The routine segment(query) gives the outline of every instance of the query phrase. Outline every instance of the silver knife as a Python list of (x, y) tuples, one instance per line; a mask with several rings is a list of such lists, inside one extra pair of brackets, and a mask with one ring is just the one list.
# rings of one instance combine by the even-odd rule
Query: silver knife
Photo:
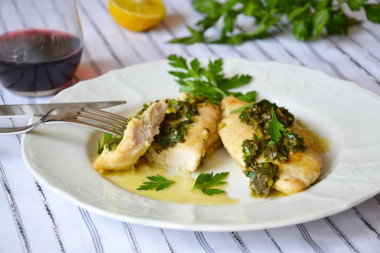
[(98, 102), (84, 102), (62, 103), (58, 103), (36, 104), (24, 104), (4, 105), (0, 105), (0, 116), (20, 116), (24, 115), (35, 116), (43, 116), (51, 110), (58, 107), (63, 106), (73, 106), (86, 107), (95, 108), (99, 109), (106, 108), (126, 103), (126, 101), (100, 101)]

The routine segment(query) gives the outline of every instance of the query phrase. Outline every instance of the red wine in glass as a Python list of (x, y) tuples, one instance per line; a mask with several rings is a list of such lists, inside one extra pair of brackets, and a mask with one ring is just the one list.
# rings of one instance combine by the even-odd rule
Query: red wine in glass
[(0, 82), (2, 86), (15, 93), (23, 95), (34, 94), (39, 93), (43, 96), (45, 91), (51, 94), (70, 85), (72, 79), (80, 61), (82, 53), (82, 43), (80, 39), (70, 34), (53, 30), (20, 30), (0, 35)]

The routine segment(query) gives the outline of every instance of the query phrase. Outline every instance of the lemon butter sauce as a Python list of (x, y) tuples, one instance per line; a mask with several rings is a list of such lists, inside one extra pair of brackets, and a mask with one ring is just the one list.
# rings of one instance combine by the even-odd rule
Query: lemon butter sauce
[[(204, 194), (200, 191), (192, 189), (196, 180), (190, 176), (180, 175), (165, 169), (152, 167), (143, 162), (139, 162), (134, 169), (126, 171), (110, 172), (104, 173), (101, 175), (114, 184), (132, 193), (152, 199), (157, 200), (181, 204), (204, 205), (229, 205), (237, 203), (238, 199), (229, 198), (226, 193), (213, 195), (212, 196)], [(137, 190), (144, 182), (148, 180), (147, 177), (154, 176), (158, 174), (169, 180), (175, 181), (172, 185), (160, 191), (152, 190)], [(217, 188), (221, 188), (224, 186), (220, 186)]]

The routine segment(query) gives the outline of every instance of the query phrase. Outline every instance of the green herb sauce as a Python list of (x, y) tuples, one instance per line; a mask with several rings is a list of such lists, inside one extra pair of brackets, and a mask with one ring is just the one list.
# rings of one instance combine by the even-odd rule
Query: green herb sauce
[[(239, 117), (242, 122), (253, 127), (255, 133), (252, 140), (248, 139), (242, 143), (242, 147), (243, 157), (246, 167), (245, 175), (250, 178), (250, 187), (255, 195), (267, 197), (269, 195), (271, 188), (279, 177), (279, 171), (278, 164), (288, 161), (290, 151), (297, 151), (304, 152), (307, 148), (304, 143), (304, 139), (292, 131), (292, 127), (294, 122), (294, 116), (286, 109), (266, 100), (262, 100), (261, 102), (245, 107), (242, 111)], [(285, 130), (278, 142), (274, 141), (271, 134), (268, 130), (273, 120), (272, 113), (272, 107), (275, 114), (276, 118)], [(259, 157), (264, 159), (265, 162), (256, 162)]]
[(279, 121), (283, 124), (285, 128), (292, 127), (294, 120), (294, 116), (286, 109), (282, 107), (278, 107), (276, 104), (272, 103), (267, 100), (262, 100), (262, 101), (247, 107), (241, 112), (240, 116), (240, 120), (245, 123), (253, 127), (255, 132), (259, 132), (266, 133), (270, 123), (272, 119), (271, 112), (272, 106), (274, 110)]
[(154, 146), (156, 150), (163, 150), (174, 146), (178, 143), (182, 143), (185, 142), (185, 137), (188, 130), (189, 125), (193, 123), (192, 117), (195, 115), (198, 115), (197, 105), (199, 100), (191, 97), (185, 101), (180, 101), (172, 99), (169, 103), (168, 111), (165, 115), (165, 117), (160, 127), (160, 133), (155, 137), (152, 145)]

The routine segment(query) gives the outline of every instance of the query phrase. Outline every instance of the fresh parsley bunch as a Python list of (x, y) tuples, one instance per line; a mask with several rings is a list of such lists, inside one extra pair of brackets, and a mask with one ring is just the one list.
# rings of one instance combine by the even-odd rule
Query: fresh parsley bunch
[[(303, 41), (311, 39), (316, 39), (326, 32), (328, 35), (339, 34), (347, 34), (349, 27), (359, 22), (345, 13), (346, 6), (352, 11), (357, 11), (364, 10), (369, 21), (376, 23), (380, 23), (380, 4), (366, 3), (368, 0), (229, 0), (222, 2), (214, 0), (193, 0), (193, 7), (199, 12), (204, 14), (204, 18), (196, 23), (195, 27), (187, 27), (191, 35), (187, 37), (179, 38), (170, 41), (173, 43), (193, 44), (199, 42), (229, 44), (240, 44), (244, 41), (265, 37), (272, 26), (280, 24), (289, 25), (292, 27), (292, 32), (296, 38)], [(236, 19), (241, 15), (253, 18), (254, 28), (252, 31), (241, 31), (236, 24)], [(205, 34), (208, 29), (215, 27), (220, 20), (223, 23), (219, 37), (214, 39), (206, 38)]]
[(256, 92), (252, 91), (245, 94), (238, 92), (232, 92), (231, 90), (248, 84), (253, 77), (249, 75), (241, 75), (237, 74), (229, 78), (225, 77), (223, 70), (223, 63), (222, 59), (210, 60), (207, 67), (202, 67), (198, 59), (196, 58), (192, 60), (188, 63), (186, 59), (180, 56), (174, 55), (169, 55), (168, 58), (170, 65), (178, 69), (174, 71), (169, 71), (170, 74), (177, 77), (177, 82), (180, 86), (180, 91), (185, 93), (204, 97), (214, 104), (219, 104), (224, 97), (232, 94), (239, 99), (249, 102), (254, 101), (256, 96)]

